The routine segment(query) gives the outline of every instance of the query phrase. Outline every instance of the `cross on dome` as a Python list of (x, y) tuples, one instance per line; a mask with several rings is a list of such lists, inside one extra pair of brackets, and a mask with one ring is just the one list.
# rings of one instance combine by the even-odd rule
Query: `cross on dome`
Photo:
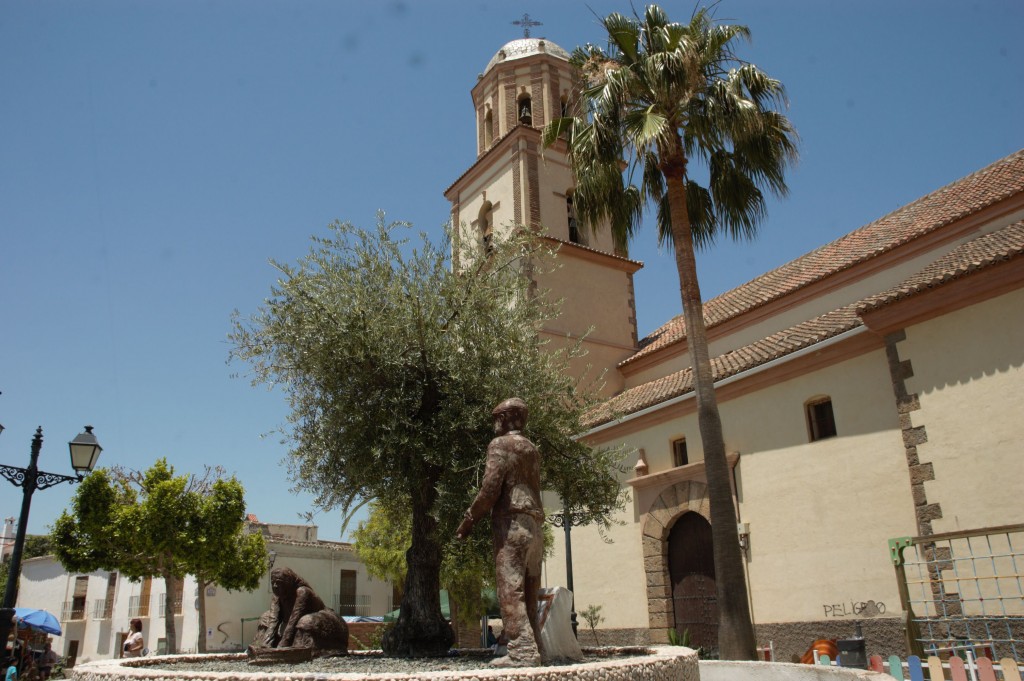
[(530, 38), (530, 29), (531, 27), (543, 25), (542, 22), (538, 22), (531, 19), (528, 13), (525, 13), (521, 19), (511, 22), (514, 25), (520, 26), (523, 28), (524, 38)]

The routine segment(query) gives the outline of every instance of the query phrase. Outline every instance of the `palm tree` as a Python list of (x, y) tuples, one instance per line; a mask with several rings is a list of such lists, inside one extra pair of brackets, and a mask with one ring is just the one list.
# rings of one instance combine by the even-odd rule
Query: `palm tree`
[[(670, 22), (662, 9), (651, 4), (642, 18), (612, 14), (601, 21), (608, 34), (608, 50), (590, 45), (575, 49), (572, 58), (583, 78), (580, 116), (555, 120), (544, 129), (544, 145), (565, 144), (578, 183), (573, 197), (578, 215), (592, 227), (607, 220), (618, 245), (623, 247), (634, 234), (646, 206), (656, 206), (659, 241), (673, 247), (677, 267), (708, 483), (720, 621), (719, 642), (723, 659), (755, 659), (755, 646), (722, 429), (715, 393), (696, 267), (695, 248), (708, 247), (724, 233), (733, 238), (752, 238), (766, 211), (764, 191), (785, 195), (784, 168), (796, 159), (796, 133), (787, 118), (776, 110), (786, 105), (784, 87), (755, 66), (738, 59), (733, 49), (737, 39), (750, 37), (745, 26), (716, 24), (706, 9), (696, 11), (687, 25)], [(689, 163), (697, 160), (705, 185), (694, 179)]]

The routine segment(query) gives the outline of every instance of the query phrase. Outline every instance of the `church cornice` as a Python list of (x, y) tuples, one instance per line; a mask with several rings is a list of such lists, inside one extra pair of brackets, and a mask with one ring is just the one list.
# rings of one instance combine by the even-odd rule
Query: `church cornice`
[(461, 175), (444, 191), (444, 197), (453, 203), (457, 198), (457, 191), (460, 189), (497, 159), (501, 160), (503, 154), (510, 152), (514, 147), (514, 142), (523, 139), (541, 145), (541, 131), (536, 128), (522, 124), (518, 124), (496, 141)]
[(542, 235), (541, 240), (549, 246), (557, 250), (560, 256), (564, 255), (602, 264), (632, 274), (644, 267), (643, 262), (634, 260), (579, 244), (560, 239), (547, 235)]
[(547, 64), (555, 68), (561, 67), (567, 71), (572, 69), (567, 58), (548, 52), (538, 52), (528, 56), (495, 63), (491, 65), (481, 74), (476, 84), (472, 87), (470, 92), (474, 103), (478, 103), (477, 97), (481, 90), (485, 88), (487, 84), (497, 79), (502, 75), (519, 70), (525, 70), (537, 64)]

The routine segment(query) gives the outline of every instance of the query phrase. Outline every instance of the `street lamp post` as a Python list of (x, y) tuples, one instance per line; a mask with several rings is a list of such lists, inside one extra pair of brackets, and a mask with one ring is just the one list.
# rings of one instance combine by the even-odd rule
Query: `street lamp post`
[(7, 584), (0, 613), (0, 640), (3, 646), (0, 657), (6, 657), (6, 644), (13, 623), (14, 609), (17, 598), (22, 557), (31, 502), (33, 493), (64, 482), (73, 484), (81, 481), (84, 475), (93, 469), (102, 449), (92, 431), (92, 426), (86, 426), (85, 431), (74, 438), (69, 444), (72, 467), (76, 472), (76, 477), (45, 472), (38, 469), (37, 464), (43, 441), (41, 425), (37, 430), (32, 441), (30, 461), (27, 469), (0, 464), (0, 474), (14, 485), (23, 488), (23, 497), (14, 546), (10, 558)]
[(577, 635), (578, 623), (575, 607), (575, 595), (573, 577), (571, 537), (571, 526), (579, 526), (585, 523), (583, 514), (575, 513), (563, 508), (563, 510), (548, 515), (553, 526), (563, 528), (565, 539), (566, 569), (566, 587), (572, 595), (571, 606), (571, 625), (574, 635)]

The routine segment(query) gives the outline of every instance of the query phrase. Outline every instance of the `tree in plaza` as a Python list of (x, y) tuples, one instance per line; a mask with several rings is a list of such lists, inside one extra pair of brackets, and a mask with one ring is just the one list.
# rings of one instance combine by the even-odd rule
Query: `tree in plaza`
[[(608, 50), (590, 45), (575, 49), (571, 59), (583, 76), (581, 115), (554, 120), (544, 130), (544, 145), (565, 144), (578, 182), (574, 195), (576, 213), (592, 226), (607, 219), (619, 244), (627, 243), (647, 206), (655, 206), (659, 240), (672, 246), (676, 262), (708, 481), (720, 622), (721, 657), (728, 659), (755, 659), (755, 646), (739, 544), (723, 435), (715, 394), (695, 259), (695, 248), (711, 246), (718, 237), (751, 238), (767, 210), (763, 191), (784, 195), (784, 168), (796, 159), (796, 134), (787, 118), (777, 110), (786, 104), (782, 84), (735, 55), (736, 40), (750, 37), (746, 26), (716, 24), (706, 9), (698, 9), (687, 23), (672, 23), (658, 6), (649, 5), (642, 18), (612, 14), (601, 21), (608, 35)], [(699, 162), (696, 178), (689, 162)]]
[(605, 522), (622, 503), (617, 476), (620, 453), (591, 449), (573, 440), (588, 402), (562, 370), (568, 357), (548, 350), (538, 336), (541, 321), (553, 311), (543, 296), (532, 295), (523, 264), (541, 260), (529, 233), (517, 231), (488, 255), (478, 252), (471, 267), (454, 273), (445, 251), (425, 238), (410, 244), (407, 224), (386, 223), (382, 213), (372, 231), (336, 222), (329, 237), (315, 238), (312, 250), (295, 265), (273, 263), (281, 274), (270, 296), (250, 319), (235, 318), (232, 355), (252, 365), (255, 383), (283, 386), (290, 402), (291, 471), (298, 487), (313, 492), (320, 507), (341, 507), (355, 498), (376, 499), (411, 520), (403, 598), (398, 621), (382, 642), (386, 653), (397, 656), (445, 655), (453, 636), (441, 614), (438, 596), (444, 551), (479, 483), (491, 430), (491, 411), (498, 402), (515, 394), (530, 405), (529, 436), (542, 450), (545, 487), (559, 490), (572, 477), (581, 493), (571, 501)]
[(258, 588), (261, 576), (267, 571), (267, 548), (262, 534), (246, 532), (244, 520), (244, 489), (235, 477), (224, 479), (220, 467), (212, 469), (216, 478), (210, 483), (208, 475), (195, 486), (199, 496), (197, 512), (193, 520), (193, 551), (188, 562), (188, 573), (195, 575), (197, 586), (199, 636), (196, 650), (206, 653), (206, 588), (215, 585), (231, 591), (243, 590), (250, 591)]
[(208, 468), (203, 476), (177, 475), (163, 458), (143, 473), (119, 468), (96, 470), (83, 480), (72, 500), (72, 512), (64, 511), (55, 523), (51, 534), (57, 559), (70, 572), (88, 572), (98, 569), (116, 571), (133, 580), (157, 576), (165, 580), (165, 634), (168, 652), (177, 652), (175, 598), (185, 574), (195, 574), (200, 588), (200, 650), (205, 649), (204, 587), (212, 582), (230, 589), (255, 589), (266, 568), (266, 550), (261, 534), (244, 534), (244, 489), (234, 477), (225, 479), (221, 468)]

